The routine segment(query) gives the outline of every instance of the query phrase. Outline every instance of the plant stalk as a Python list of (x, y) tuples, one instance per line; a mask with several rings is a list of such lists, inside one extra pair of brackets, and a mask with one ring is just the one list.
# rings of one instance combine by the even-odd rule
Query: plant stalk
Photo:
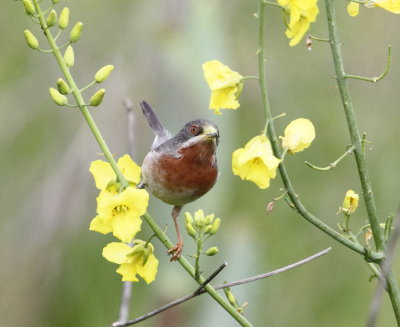
[[(374, 198), (371, 183), (367, 169), (362, 143), (362, 139), (360, 135), (356, 121), (353, 105), (348, 87), (338, 35), (335, 9), (333, 0), (325, 0), (330, 40), (330, 45), (336, 74), (336, 78), (342, 101), (345, 113), (350, 134), (351, 141), (354, 148), (354, 155), (358, 170), (365, 204), (375, 244), (377, 251), (385, 251), (385, 243), (382, 232), (380, 227)], [(389, 270), (386, 279), (389, 295), (398, 325), (400, 326), (400, 296), (396, 280), (392, 272)]]

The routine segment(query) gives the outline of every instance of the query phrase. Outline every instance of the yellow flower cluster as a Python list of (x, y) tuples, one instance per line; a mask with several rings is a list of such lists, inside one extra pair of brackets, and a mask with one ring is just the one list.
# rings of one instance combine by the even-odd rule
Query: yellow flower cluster
[[(237, 175), (244, 180), (249, 180), (253, 182), (262, 189), (268, 188), (270, 184), (270, 179), (275, 178), (276, 174), (276, 170), (282, 160), (275, 157), (272, 150), (271, 144), (266, 135), (262, 134), (253, 138), (246, 144), (244, 148), (240, 148), (233, 152), (232, 159), (232, 168), (234, 175)], [(290, 153), (294, 153), (299, 152), (310, 146), (315, 137), (315, 130), (313, 124), (307, 119), (301, 118), (293, 121), (285, 128), (285, 136), (281, 137), (282, 141), (282, 148)]]
[(291, 46), (297, 45), (309, 28), (311, 23), (315, 21), (319, 11), (317, 4), (317, 0), (278, 0), (279, 5), (281, 5), (286, 11), (289, 16), (289, 20), (287, 24), (286, 36), (291, 40), (289, 44)]
[[(99, 160), (91, 162), (90, 171), (94, 178), (96, 186), (100, 191), (97, 201), (97, 216), (92, 219), (89, 229), (104, 234), (111, 233), (125, 243), (111, 243), (104, 248), (103, 255), (109, 261), (120, 264), (117, 272), (123, 276), (123, 280), (138, 281), (136, 274), (139, 274), (148, 283), (154, 280), (157, 269), (158, 261), (152, 253), (153, 249), (152, 244), (146, 244), (146, 248), (142, 247), (144, 242), (139, 240), (134, 240), (136, 234), (140, 231), (142, 222), (140, 218), (146, 211), (148, 204), (149, 196), (147, 191), (135, 188), (140, 179), (141, 168), (127, 155), (125, 155), (117, 161), (117, 166), (128, 181), (130, 186), (124, 189), (117, 181), (115, 173), (109, 163)], [(127, 244), (123, 244), (133, 242), (138, 244), (132, 248)], [(140, 248), (142, 251), (138, 251), (139, 244), (142, 244)]]

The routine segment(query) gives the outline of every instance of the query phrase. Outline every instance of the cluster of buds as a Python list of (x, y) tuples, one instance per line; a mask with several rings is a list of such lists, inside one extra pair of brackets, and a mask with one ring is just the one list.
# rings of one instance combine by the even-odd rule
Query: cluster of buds
[[(188, 234), (196, 241), (201, 241), (204, 237), (208, 237), (216, 234), (220, 226), (221, 218), (215, 218), (213, 214), (208, 215), (204, 216), (204, 211), (200, 209), (195, 212), (194, 217), (188, 212), (185, 213), (185, 227)], [(215, 245), (204, 252), (207, 256), (212, 256), (218, 253), (218, 249)]]
[[(61, 11), (59, 15), (55, 9), (51, 9), (46, 18), (38, 4), (32, 0), (23, 0), (23, 4), (26, 12), (32, 19), (40, 24), (50, 42), (52, 49), (48, 51), (40, 49), (38, 40), (30, 30), (26, 29), (24, 33), (27, 44), (30, 48), (44, 52), (53, 52), (58, 58), (62, 57), (63, 61), (58, 63), (67, 70), (74, 66), (75, 60), (74, 50), (72, 44), (78, 41), (81, 37), (83, 26), (83, 22), (77, 22), (72, 28), (69, 34), (69, 39), (67, 43), (60, 47), (56, 47), (55, 43), (59, 35), (68, 28), (70, 21), (69, 22), (70, 11), (68, 7), (64, 7)], [(60, 78), (57, 81), (57, 88), (50, 87), (49, 92), (51, 97), (56, 104), (60, 106), (68, 105), (68, 100), (66, 95), (79, 91), (74, 82), (66, 75), (67, 82)], [(113, 65), (106, 65), (97, 71), (94, 77), (94, 81), (82, 89), (83, 90), (97, 83), (101, 83), (105, 81), (114, 69)], [(88, 104), (90, 106), (98, 106), (101, 104), (105, 94), (105, 89), (101, 88), (92, 95)], [(58, 28), (58, 33), (54, 39), (51, 33), (51, 28)], [(60, 0), (52, 0), (53, 5), (57, 4)], [(62, 48), (66, 48), (63, 57), (61, 53)], [(58, 57), (57, 53), (61, 55)]]

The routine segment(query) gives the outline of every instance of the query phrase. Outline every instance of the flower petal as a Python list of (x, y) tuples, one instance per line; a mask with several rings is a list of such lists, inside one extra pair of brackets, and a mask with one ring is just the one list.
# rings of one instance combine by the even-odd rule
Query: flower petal
[(119, 242), (114, 242), (107, 244), (107, 246), (103, 248), (102, 254), (104, 258), (111, 262), (118, 264), (121, 264), (126, 262), (127, 258), (127, 254), (132, 250), (130, 246), (126, 244)]
[(131, 242), (135, 236), (140, 230), (142, 221), (138, 216), (134, 216), (131, 212), (127, 211), (114, 216), (112, 223), (113, 235), (119, 239), (124, 242)]
[(157, 271), (159, 262), (157, 258), (152, 254), (151, 254), (148, 259), (145, 265), (137, 265), (137, 272), (146, 282), (148, 284), (154, 281)]
[(94, 178), (95, 182), (97, 188), (101, 190), (105, 189), (108, 183), (111, 181), (116, 179), (116, 176), (114, 172), (109, 163), (105, 162), (101, 160), (96, 160), (91, 163), (89, 171), (91, 172)]
[(140, 180), (141, 169), (131, 158), (128, 154), (123, 155), (125, 156), (120, 157), (117, 164), (125, 178), (129, 181), (134, 182), (132, 183), (138, 184)]
[(94, 218), (93, 218), (90, 224), (89, 230), (95, 231), (100, 233), (105, 234), (112, 232), (112, 226), (111, 219), (108, 218), (110, 217), (102, 217), (98, 215)]
[(137, 270), (137, 265), (134, 263), (124, 263), (120, 265), (120, 267), (115, 271), (118, 273), (121, 275), (122, 275), (122, 281), (126, 281), (137, 282), (139, 281), (137, 277), (136, 278)]

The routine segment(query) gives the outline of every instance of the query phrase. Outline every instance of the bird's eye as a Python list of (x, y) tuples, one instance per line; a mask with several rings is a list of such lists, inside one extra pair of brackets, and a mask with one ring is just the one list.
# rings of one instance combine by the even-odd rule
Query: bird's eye
[(190, 128), (190, 133), (193, 135), (197, 135), (199, 131), (199, 126), (197, 125), (192, 125)]

